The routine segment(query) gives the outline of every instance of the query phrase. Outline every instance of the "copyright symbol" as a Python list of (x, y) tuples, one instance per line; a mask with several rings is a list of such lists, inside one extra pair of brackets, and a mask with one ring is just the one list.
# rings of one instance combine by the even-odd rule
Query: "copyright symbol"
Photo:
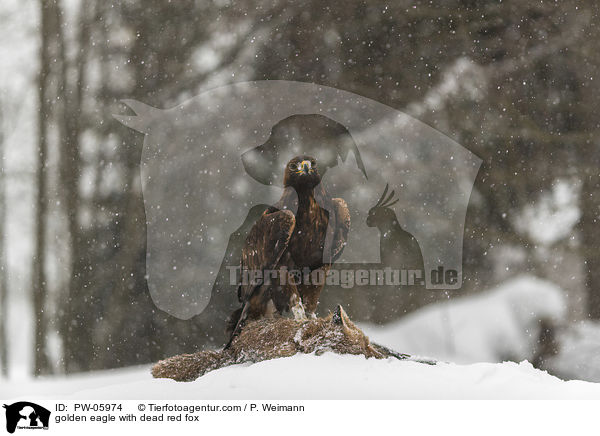
[(146, 407), (144, 404), (139, 404), (138, 406), (138, 410), (141, 411), (145, 411)]

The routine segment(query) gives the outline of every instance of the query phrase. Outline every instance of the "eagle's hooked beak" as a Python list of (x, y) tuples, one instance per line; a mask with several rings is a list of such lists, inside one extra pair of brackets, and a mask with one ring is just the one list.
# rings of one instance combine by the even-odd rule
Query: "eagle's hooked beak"
[(307, 160), (303, 160), (300, 164), (300, 170), (304, 173), (302, 174), (307, 174), (311, 172), (312, 172), (311, 163), (311, 162)]

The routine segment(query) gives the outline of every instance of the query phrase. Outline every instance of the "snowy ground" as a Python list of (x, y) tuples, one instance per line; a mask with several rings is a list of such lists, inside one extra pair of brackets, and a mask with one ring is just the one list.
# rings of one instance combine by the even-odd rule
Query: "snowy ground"
[(238, 365), (214, 371), (191, 383), (180, 383), (163, 379), (152, 379), (148, 367), (101, 372), (89, 375), (21, 383), (1, 383), (0, 398), (8, 400), (31, 398), (42, 399), (247, 399), (253, 398), (270, 399), (550, 399), (600, 399), (600, 384), (578, 381), (564, 381), (535, 369), (528, 362), (495, 364), (485, 363), (462, 365), (443, 363), (433, 366), (413, 362), (367, 359), (360, 356), (344, 356), (328, 353), (321, 356), (303, 355), (267, 361), (251, 365)]

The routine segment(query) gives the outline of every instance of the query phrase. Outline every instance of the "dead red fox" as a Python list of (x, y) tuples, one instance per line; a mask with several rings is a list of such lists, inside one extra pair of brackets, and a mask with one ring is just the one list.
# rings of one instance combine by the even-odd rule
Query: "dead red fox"
[(338, 306), (334, 313), (325, 318), (318, 318), (301, 321), (284, 318), (270, 318), (248, 322), (227, 349), (219, 351), (203, 351), (192, 354), (179, 355), (158, 362), (152, 369), (152, 373), (155, 378), (171, 378), (178, 381), (191, 381), (212, 370), (233, 364), (248, 362), (258, 362), (270, 359), (292, 356), (297, 353), (314, 353), (318, 355), (328, 351), (344, 354), (363, 355), (368, 358), (373, 357), (379, 359), (390, 357), (401, 359), (409, 359), (408, 355), (397, 353), (387, 348), (370, 342), (368, 337), (350, 320), (342, 308)]

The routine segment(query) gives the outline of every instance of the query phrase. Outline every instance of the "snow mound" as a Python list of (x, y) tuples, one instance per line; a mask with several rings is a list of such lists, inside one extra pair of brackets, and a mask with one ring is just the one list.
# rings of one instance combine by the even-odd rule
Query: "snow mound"
[(539, 320), (545, 319), (560, 322), (566, 317), (566, 302), (563, 291), (552, 283), (527, 275), (509, 280), (489, 291), (445, 302), (433, 304), (411, 314), (399, 321), (385, 326), (360, 325), (364, 332), (374, 341), (409, 354), (430, 356), (434, 358), (461, 363), (490, 362), (531, 360), (540, 331)]
[(554, 374), (566, 379), (581, 379), (596, 382), (600, 382), (600, 323), (592, 321), (585, 321), (569, 326), (564, 329), (558, 331), (559, 353), (555, 356), (550, 358), (546, 363), (546, 368)]
[(33, 395), (37, 398), (66, 399), (273, 399), (497, 399), (600, 398), (600, 384), (577, 381), (564, 381), (536, 369), (526, 362), (518, 363), (509, 362), (500, 364), (481, 363), (469, 365), (443, 363), (429, 365), (393, 359), (367, 359), (362, 356), (340, 355), (333, 353), (326, 353), (320, 356), (303, 354), (251, 364), (234, 365), (213, 371), (193, 382), (181, 383), (166, 379), (152, 379), (148, 367), (101, 372), (93, 374), (20, 383), (3, 383), (0, 397), (13, 400)]

